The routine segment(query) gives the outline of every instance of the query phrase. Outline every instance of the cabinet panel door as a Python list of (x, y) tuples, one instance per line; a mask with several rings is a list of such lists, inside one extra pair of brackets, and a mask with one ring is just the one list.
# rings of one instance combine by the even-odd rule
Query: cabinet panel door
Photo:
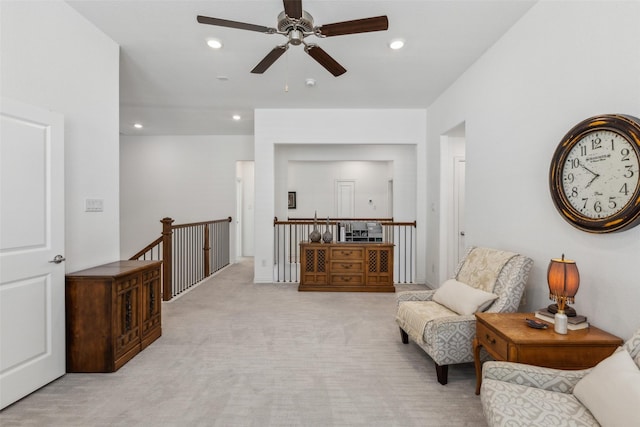
[(142, 283), (142, 302), (141, 306), (142, 326), (142, 341), (144, 347), (156, 338), (150, 338), (149, 342), (145, 341), (146, 338), (154, 334), (159, 335), (161, 324), (161, 291), (160, 268), (156, 268), (143, 272)]
[(140, 275), (133, 275), (122, 279), (116, 282), (115, 309), (114, 321), (115, 343), (115, 352), (116, 358), (135, 346), (140, 344), (140, 312), (139, 308), (140, 288)]
[(367, 277), (365, 282), (370, 285), (393, 284), (393, 252), (392, 248), (376, 248), (374, 249), (367, 249), (366, 260), (367, 264), (366, 273)]
[(303, 283), (308, 284), (328, 284), (328, 279), (329, 261), (328, 250), (325, 248), (304, 248), (304, 260), (302, 276)]

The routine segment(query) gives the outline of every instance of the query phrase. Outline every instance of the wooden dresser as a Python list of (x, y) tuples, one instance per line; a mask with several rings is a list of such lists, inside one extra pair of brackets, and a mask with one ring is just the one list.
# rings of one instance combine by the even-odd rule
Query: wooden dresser
[(119, 261), (68, 274), (66, 278), (66, 372), (113, 372), (117, 370), (161, 335), (161, 261)]
[(393, 281), (393, 244), (387, 243), (313, 243), (301, 242), (300, 247), (300, 255), (301, 271), (299, 291), (332, 291), (355, 292), (395, 292)]

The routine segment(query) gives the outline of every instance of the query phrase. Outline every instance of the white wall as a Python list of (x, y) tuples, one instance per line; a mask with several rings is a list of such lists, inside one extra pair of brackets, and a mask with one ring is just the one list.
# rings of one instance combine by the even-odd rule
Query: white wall
[[(338, 206), (335, 188), (338, 181), (348, 181), (353, 183), (355, 191), (353, 201), (354, 213), (353, 217), (367, 218), (386, 217), (387, 207), (387, 182), (392, 176), (392, 162), (386, 161), (288, 161), (287, 191), (281, 193), (286, 194), (290, 191), (296, 191), (297, 205), (296, 209), (288, 209), (287, 203), (277, 203), (276, 210), (276, 217), (285, 219), (287, 217), (308, 218), (313, 217), (316, 211), (319, 218), (337, 217)], [(281, 196), (279, 186), (275, 191)]]
[[(179, 224), (236, 216), (236, 161), (253, 159), (253, 136), (222, 136), (122, 136), (120, 147), (120, 192), (121, 208), (120, 213), (121, 251), (123, 258), (128, 258), (160, 236), (162, 228), (160, 220), (165, 217), (172, 217)], [(231, 259), (235, 259), (235, 239), (232, 238)], [(235, 237), (235, 226), (233, 221), (230, 235)]]
[[(286, 206), (287, 189), (286, 178), (286, 162), (283, 155), (275, 155), (282, 150), (296, 150), (295, 145), (317, 146), (315, 159), (330, 160), (355, 160), (355, 157), (344, 157), (338, 150), (351, 150), (351, 156), (359, 156), (358, 160), (394, 160), (393, 172), (394, 182), (394, 218), (399, 221), (418, 220), (417, 233), (418, 245), (417, 254), (424, 254), (426, 238), (424, 228), (418, 218), (425, 218), (425, 198), (419, 196), (426, 193), (424, 174), (426, 123), (425, 110), (416, 109), (406, 110), (316, 110), (260, 109), (255, 111), (255, 166), (256, 188), (255, 233), (255, 282), (272, 282), (273, 240), (273, 221), (276, 211), (275, 205)], [(397, 151), (387, 148), (391, 146), (398, 148), (410, 145), (415, 157), (407, 159), (403, 154), (390, 154)], [(424, 279), (424, 266), (420, 263), (416, 276), (417, 282)], [(363, 150), (361, 146), (371, 146), (375, 149)]]
[[(318, 218), (335, 217), (337, 213), (335, 186), (337, 180), (353, 180), (355, 184), (355, 216), (362, 218), (387, 217), (387, 199), (388, 181), (393, 178), (395, 165), (415, 171), (416, 165), (415, 159), (416, 147), (411, 145), (399, 146), (389, 146), (383, 145), (333, 146), (329, 149), (321, 146), (277, 145), (276, 150), (275, 185), (276, 199), (275, 216), (281, 219), (292, 218), (311, 218), (317, 210)], [(409, 216), (415, 212), (415, 199), (408, 199), (395, 210), (407, 212)], [(295, 191), (297, 195), (297, 209), (288, 209), (286, 196), (289, 191)], [(411, 186), (405, 193), (415, 193), (415, 179), (399, 184)], [(364, 158), (373, 158), (385, 160), (359, 160)]]
[[(119, 47), (61, 0), (23, 2), (1, 1), (1, 82), (2, 96), (55, 111), (65, 115), (65, 183), (66, 271), (69, 272), (119, 259), (118, 139)], [(104, 199), (104, 211), (99, 213), (84, 213), (84, 201), (87, 197)]]
[[(581, 276), (581, 286), (574, 306), (597, 326), (626, 338), (639, 326), (638, 305), (640, 298), (640, 226), (621, 233), (597, 235), (576, 230), (557, 213), (549, 193), (548, 172), (551, 158), (559, 141), (570, 128), (585, 118), (602, 113), (626, 113), (640, 118), (640, 2), (587, 1), (583, 2), (545, 1), (536, 4), (519, 22), (428, 109), (428, 203), (439, 203), (438, 167), (440, 135), (458, 123), (466, 122), (466, 198), (467, 244), (492, 246), (517, 251), (532, 257), (535, 263), (527, 289), (527, 310), (549, 305), (546, 271), (549, 260), (562, 254), (577, 261)], [(427, 257), (435, 258), (441, 255), (438, 243), (438, 219), (429, 217)], [(438, 283), (444, 278), (442, 271), (437, 271), (427, 279)]]

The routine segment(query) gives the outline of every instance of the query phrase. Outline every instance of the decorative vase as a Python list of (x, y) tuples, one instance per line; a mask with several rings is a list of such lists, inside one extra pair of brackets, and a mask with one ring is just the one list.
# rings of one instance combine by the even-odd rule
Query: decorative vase
[(321, 238), (321, 234), (318, 230), (317, 225), (317, 213), (318, 212), (314, 213), (314, 220), (313, 229), (311, 233), (309, 234), (309, 238), (310, 242), (314, 242), (315, 243), (320, 242)]
[(324, 243), (331, 243), (333, 239), (333, 236), (330, 230), (329, 219), (329, 217), (327, 217), (326, 229), (323, 235), (322, 234), (322, 239)]

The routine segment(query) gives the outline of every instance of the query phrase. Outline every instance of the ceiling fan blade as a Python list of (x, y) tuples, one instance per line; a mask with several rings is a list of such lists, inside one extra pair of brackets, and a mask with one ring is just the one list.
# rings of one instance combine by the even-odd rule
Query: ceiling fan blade
[(318, 27), (317, 30), (321, 35), (327, 37), (352, 34), (359, 33), (379, 31), (383, 31), (388, 29), (388, 20), (387, 16), (377, 16), (379, 17), (374, 17), (328, 24)]
[(196, 21), (202, 24), (206, 24), (225, 27), (246, 30), (254, 31), (258, 32), (271, 34), (276, 32), (276, 29), (263, 26), (228, 20), (198, 15)]
[(305, 46), (305, 51), (321, 65), (336, 77), (337, 77), (345, 73), (347, 70), (343, 67), (334, 59), (322, 49), (316, 45), (312, 44)]
[(277, 46), (264, 57), (254, 68), (250, 73), (260, 74), (264, 73), (288, 48), (288, 45), (283, 45), (281, 46)]
[(289, 18), (300, 19), (302, 16), (302, 0), (283, 0), (285, 13)]

